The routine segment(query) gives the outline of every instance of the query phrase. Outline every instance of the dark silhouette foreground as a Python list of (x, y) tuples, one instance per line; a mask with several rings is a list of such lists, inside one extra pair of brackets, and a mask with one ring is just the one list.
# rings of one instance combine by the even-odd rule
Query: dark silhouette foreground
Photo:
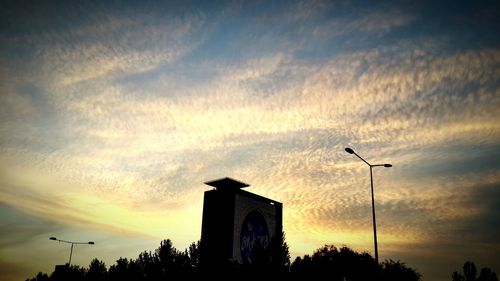
[(402, 262), (399, 261), (387, 260), (378, 265), (372, 256), (367, 253), (358, 253), (347, 247), (337, 248), (332, 245), (326, 245), (321, 248), (316, 250), (312, 256), (306, 255), (302, 258), (297, 256), (291, 267), (291, 274), (289, 279), (296, 280), (321, 280), (327, 276), (329, 280), (341, 281), (346, 280), (350, 280), (355, 281), (359, 280), (410, 281), (416, 281), (420, 280), (421, 276), (417, 271), (407, 266)]
[(494, 272), (489, 268), (482, 268), (478, 277), (477, 276), (477, 270), (475, 265), (473, 262), (467, 261), (463, 266), (463, 274), (455, 271), (452, 275), (452, 281), (498, 281), (498, 279), (496, 273)]
[(336, 281), (378, 280), (391, 281), (419, 281), (421, 276), (418, 272), (399, 261), (387, 260), (377, 266), (373, 257), (366, 253), (358, 253), (347, 247), (337, 248), (331, 245), (326, 245), (318, 249), (311, 255), (296, 258), (291, 264), (287, 243), (283, 241), (279, 255), (273, 263), (266, 259), (259, 259), (258, 248), (253, 257), (254, 264), (241, 264), (230, 262), (209, 268), (204, 267), (200, 260), (200, 242), (192, 243), (185, 251), (180, 251), (173, 247), (172, 242), (168, 239), (161, 242), (160, 247), (153, 252), (144, 251), (135, 259), (120, 258), (108, 269), (105, 264), (97, 259), (93, 259), (87, 269), (74, 265), (59, 266), (49, 275), (41, 273), (26, 281), (57, 281), (61, 280), (84, 281), (128, 281), (189, 280), (268, 280), (276, 278), (280, 280), (321, 280), (325, 278)]

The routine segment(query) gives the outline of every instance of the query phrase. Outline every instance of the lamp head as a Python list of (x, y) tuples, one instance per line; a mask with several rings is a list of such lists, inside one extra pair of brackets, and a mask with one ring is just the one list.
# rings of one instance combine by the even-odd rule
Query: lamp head
[(353, 149), (352, 149), (348, 147), (344, 149), (346, 150), (345, 151), (351, 154), (355, 153), (354, 152)]
[(57, 238), (55, 237), (50, 237), (49, 240), (57, 240)]
[(391, 165), (393, 164), (384, 164), (384, 167), (388, 168), (393, 166)]

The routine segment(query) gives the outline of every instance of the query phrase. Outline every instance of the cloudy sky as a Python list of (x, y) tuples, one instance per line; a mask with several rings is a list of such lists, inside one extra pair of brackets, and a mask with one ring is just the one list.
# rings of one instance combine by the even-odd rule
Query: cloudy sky
[(467, 260), (500, 273), (500, 11), (499, 1), (203, 1), (199, 2), (45, 1), (2, 1), (0, 13), (0, 280), (23, 280), (41, 271), (51, 273), (55, 265), (67, 262), (69, 245), (47, 240), (51, 236), (74, 241), (95, 241), (95, 246), (76, 246), (72, 262), (86, 267), (95, 256), (111, 266), (119, 257), (136, 258), (141, 251), (156, 249), (162, 239), (170, 238), (179, 250), (200, 239), (203, 192), (210, 189), (203, 182), (227, 176), (252, 184), (247, 190), (284, 203), (284, 229), (293, 256), (309, 254), (324, 244), (346, 245), (358, 251), (373, 252), (369, 167), (343, 149), (349, 145), (371, 163), (393, 163), (393, 168), (374, 167), (375, 195), (380, 259), (402, 260), (423, 274), (424, 280), (444, 281)]

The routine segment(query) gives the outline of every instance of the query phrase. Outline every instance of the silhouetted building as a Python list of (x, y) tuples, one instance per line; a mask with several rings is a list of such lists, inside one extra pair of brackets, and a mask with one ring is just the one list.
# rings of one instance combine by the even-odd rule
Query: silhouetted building
[(239, 264), (271, 263), (275, 249), (281, 245), (282, 225), (282, 203), (242, 190), (249, 185), (230, 178), (224, 178), (204, 183), (216, 188), (204, 193), (204, 199), (201, 244), (201, 260), (207, 264), (222, 264), (226, 263)]

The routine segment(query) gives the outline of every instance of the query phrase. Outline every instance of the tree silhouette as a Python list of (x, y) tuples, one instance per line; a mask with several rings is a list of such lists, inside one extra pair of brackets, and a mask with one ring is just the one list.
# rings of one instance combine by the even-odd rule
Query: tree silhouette
[(26, 281), (48, 281), (50, 280), (48, 275), (44, 273), (40, 272), (39, 272), (36, 277), (29, 279), (31, 278), (26, 279)]
[(100, 261), (96, 258), (91, 261), (91, 262), (85, 276), (85, 279), (88, 280), (103, 281), (107, 280), (107, 277), (108, 273), (104, 262)]
[(387, 281), (396, 281), (401, 280), (416, 281), (420, 280), (421, 276), (418, 272), (408, 267), (403, 263), (399, 261), (387, 260), (381, 264), (381, 279)]
[(418, 281), (421, 277), (418, 272), (399, 261), (388, 260), (378, 266), (373, 258), (369, 254), (356, 252), (345, 246), (339, 249), (332, 245), (326, 245), (314, 252), (313, 256), (305, 255), (303, 258), (297, 257), (291, 267), (291, 279), (298, 280), (323, 279), (326, 275), (329, 280), (340, 281), (351, 280), (349, 281), (374, 280), (379, 280), (390, 281), (394, 280), (403, 281)]
[(171, 240), (168, 239), (166, 240), (161, 241), (160, 246), (159, 248), (155, 250), (155, 254), (153, 258), (157, 258), (160, 266), (161, 276), (165, 277), (169, 271), (173, 271), (173, 269), (177, 253), (177, 251), (173, 246)]
[(343, 247), (339, 249), (332, 245), (326, 245), (314, 252), (312, 256), (306, 255), (302, 258), (297, 258), (291, 266), (292, 277), (297, 280), (315, 279), (319, 279), (324, 276), (328, 276), (330, 280), (338, 281), (351, 280), (375, 280), (378, 275), (378, 268), (373, 258), (369, 255), (365, 253), (360, 254), (352, 250), (347, 247)]
[(480, 281), (498, 281), (498, 279), (496, 273), (494, 272), (489, 268), (482, 268), (480, 274), (480, 275), (477, 280)]
[(147, 281), (160, 280), (161, 276), (162, 276), (161, 271), (161, 266), (156, 256), (151, 254), (151, 252), (143, 251), (145, 252), (140, 253), (138, 258), (136, 261), (143, 274), (143, 280)]
[[(335, 281), (381, 280), (388, 281), (396, 280), (401, 281), (420, 281), (420, 274), (400, 261), (389, 260), (377, 265), (372, 256), (366, 253), (358, 253), (347, 247), (338, 248), (332, 245), (326, 245), (318, 249), (312, 254), (297, 258), (290, 265), (290, 258), (289, 249), (283, 233), (281, 238), (271, 242), (271, 247), (264, 248), (257, 243), (252, 256), (252, 264), (240, 264), (236, 261), (228, 260), (215, 265), (215, 270), (203, 271), (200, 259), (200, 241), (194, 242), (184, 251), (177, 250), (169, 239), (161, 241), (159, 247), (153, 251), (142, 251), (136, 259), (119, 258), (108, 270), (103, 262), (94, 258), (86, 269), (75, 265), (58, 265), (50, 276), (40, 273), (35, 277), (27, 281), (119, 281), (205, 280), (267, 280), (271, 279), (286, 280), (318, 280), (326, 278)], [(476, 281), (498, 281), (495, 274), (485, 267)], [(469, 263), (464, 271), (469, 276), (475, 276), (474, 266)], [(458, 277), (453, 281), (467, 281), (460, 273), (453, 273)]]
[(455, 271), (455, 272), (452, 273), (452, 281), (465, 281), (465, 277), (461, 274)]
[(125, 281), (140, 280), (141, 275), (138, 269), (140, 268), (136, 267), (136, 271), (131, 265), (132, 265), (132, 262), (128, 263), (130, 262), (125, 258), (119, 258), (116, 262), (116, 264), (110, 266), (108, 275), (110, 280), (115, 281)]
[(274, 253), (278, 253), (273, 256), (273, 261), (277, 262), (277, 267), (279, 272), (289, 272), (290, 270), (291, 263), (290, 262), (290, 258), (289, 247), (286, 241), (286, 236), (284, 231), (283, 230), (281, 237), (281, 241), (278, 241), (278, 248), (276, 252)]
[(498, 279), (496, 275), (496, 273), (492, 272), (490, 268), (482, 268), (480, 274), (478, 278), (476, 278), (477, 272), (476, 266), (473, 262), (469, 261), (466, 261), (463, 266), (463, 274), (459, 272), (456, 272), (456, 271), (452, 273), (452, 281), (498, 281)]
[[(193, 270), (192, 263), (188, 250), (181, 252), (176, 249), (172, 244), (171, 240), (167, 239), (162, 241), (159, 248), (155, 251), (155, 255), (158, 259), (161, 267), (162, 277), (168, 277), (175, 279), (188, 278), (192, 278), (192, 274)], [(196, 256), (196, 251), (195, 247), (190, 249), (192, 254)]]
[(463, 267), (464, 277), (465, 277), (465, 281), (476, 281), (476, 274), (477, 272), (475, 264), (472, 262), (466, 262)]
[(191, 243), (188, 250), (188, 254), (191, 261), (191, 267), (192, 267), (194, 271), (199, 271), (200, 261), (200, 240), (199, 240), (195, 243), (196, 242)]

